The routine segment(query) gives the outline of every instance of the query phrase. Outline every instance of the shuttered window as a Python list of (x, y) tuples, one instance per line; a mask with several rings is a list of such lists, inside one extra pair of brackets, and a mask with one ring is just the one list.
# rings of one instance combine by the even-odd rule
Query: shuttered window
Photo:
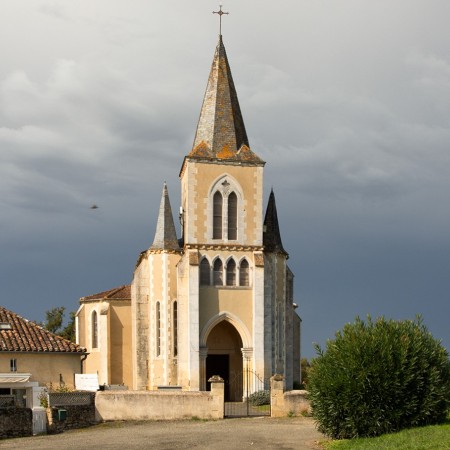
[(215, 192), (213, 199), (213, 239), (222, 239), (222, 216), (223, 198), (221, 192)]
[(239, 277), (239, 285), (242, 286), (249, 286), (249, 264), (246, 259), (242, 260), (240, 264)]
[(237, 240), (237, 196), (233, 191), (228, 197), (228, 240)]
[(173, 351), (174, 357), (176, 357), (178, 353), (178, 306), (177, 301), (174, 301), (173, 304)]
[(201, 261), (200, 266), (200, 285), (201, 285), (205, 286), (210, 285), (210, 265), (207, 259), (205, 258), (204, 257)]
[(91, 339), (91, 344), (92, 348), (98, 348), (98, 323), (97, 312), (93, 311), (91, 318), (91, 324), (92, 330)]
[(213, 269), (214, 279), (214, 285), (217, 286), (223, 285), (223, 265), (221, 260), (220, 259), (216, 259), (214, 263)]
[(226, 278), (226, 282), (227, 286), (235, 286), (236, 284), (236, 264), (234, 260), (230, 259), (227, 264)]
[(156, 337), (156, 356), (160, 356), (161, 354), (161, 313), (160, 302), (157, 302), (156, 305)]

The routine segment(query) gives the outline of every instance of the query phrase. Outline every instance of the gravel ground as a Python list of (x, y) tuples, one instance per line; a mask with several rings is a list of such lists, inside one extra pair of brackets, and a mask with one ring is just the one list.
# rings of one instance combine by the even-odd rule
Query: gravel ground
[(287, 418), (277, 419), (266, 417), (228, 419), (217, 421), (202, 421), (198, 420), (184, 421), (138, 422), (112, 422), (100, 424), (89, 428), (64, 432), (58, 435), (37, 436), (30, 438), (9, 439), (0, 441), (0, 448), (7, 449), (27, 448), (34, 449), (142, 449), (150, 448), (161, 449), (241, 449), (245, 448), (282, 450), (287, 449), (305, 450), (318, 449), (317, 441), (325, 439), (315, 428), (313, 420), (309, 418)]

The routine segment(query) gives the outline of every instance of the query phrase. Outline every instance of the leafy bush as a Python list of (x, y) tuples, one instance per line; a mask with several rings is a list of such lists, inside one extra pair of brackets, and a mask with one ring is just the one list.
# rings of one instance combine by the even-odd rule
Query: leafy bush
[(270, 403), (270, 391), (268, 390), (261, 390), (254, 393), (249, 396), (249, 403), (254, 406), (258, 406), (271, 404)]
[(446, 419), (450, 404), (450, 364), (447, 351), (428, 331), (419, 316), (415, 321), (396, 321), (379, 318), (374, 322), (369, 317), (366, 323), (358, 317), (354, 324), (347, 324), (342, 331), (336, 333), (335, 339), (327, 342), (326, 352), (316, 345), (318, 356), (312, 363), (308, 386), (313, 415), (317, 420), (320, 431), (334, 438), (348, 438), (373, 436), (421, 425), (441, 423)]

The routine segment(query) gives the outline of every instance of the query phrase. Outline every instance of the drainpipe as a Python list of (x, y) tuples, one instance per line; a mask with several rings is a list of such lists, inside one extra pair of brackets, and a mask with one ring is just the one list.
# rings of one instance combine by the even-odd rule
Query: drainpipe
[(83, 363), (87, 358), (87, 357), (89, 354), (90, 353), (85, 353), (80, 361), (80, 373), (83, 374)]

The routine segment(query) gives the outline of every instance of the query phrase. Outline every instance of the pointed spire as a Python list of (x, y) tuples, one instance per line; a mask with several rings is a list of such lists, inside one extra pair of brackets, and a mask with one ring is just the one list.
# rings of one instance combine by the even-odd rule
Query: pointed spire
[(202, 106), (193, 147), (189, 157), (222, 159), (235, 159), (252, 162), (262, 163), (261, 159), (250, 150), (247, 136), (228, 60), (221, 36), (219, 36), (219, 40), (214, 57)]
[(164, 183), (157, 224), (154, 240), (150, 250), (180, 250), (179, 244), (177, 239), (175, 227), (166, 183)]
[(270, 194), (265, 216), (264, 223), (263, 245), (266, 252), (270, 252), (283, 253), (288, 257), (288, 253), (284, 250), (282, 243), (278, 220), (277, 211), (274, 193), (272, 189)]

